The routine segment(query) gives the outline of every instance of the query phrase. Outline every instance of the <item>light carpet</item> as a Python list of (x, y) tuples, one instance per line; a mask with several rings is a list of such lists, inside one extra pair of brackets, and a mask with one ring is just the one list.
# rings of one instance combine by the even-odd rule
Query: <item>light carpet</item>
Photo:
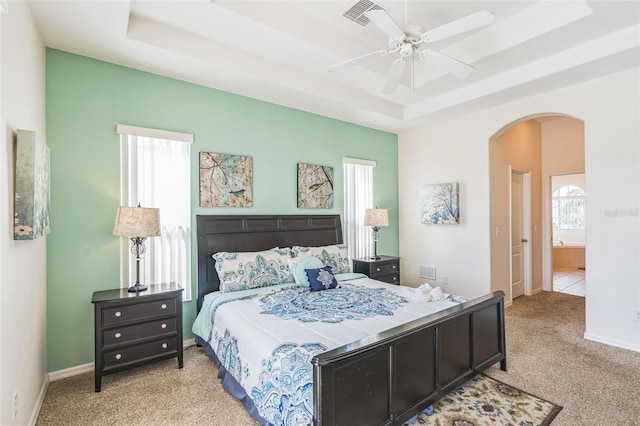
[[(502, 372), (496, 365), (485, 372), (493, 378), (563, 406), (562, 410), (553, 421), (552, 426), (586, 425), (591, 426), (638, 426), (640, 417), (640, 399), (636, 390), (640, 379), (640, 353), (585, 340), (584, 298), (564, 294), (544, 292), (530, 297), (522, 296), (505, 310), (508, 372)], [(201, 348), (191, 347), (185, 350), (184, 368), (179, 370), (175, 359), (104, 377), (101, 393), (94, 393), (93, 373), (87, 373), (50, 383), (37, 421), (38, 425), (226, 425), (242, 426), (256, 425), (240, 404), (221, 387), (214, 364), (205, 356)]]

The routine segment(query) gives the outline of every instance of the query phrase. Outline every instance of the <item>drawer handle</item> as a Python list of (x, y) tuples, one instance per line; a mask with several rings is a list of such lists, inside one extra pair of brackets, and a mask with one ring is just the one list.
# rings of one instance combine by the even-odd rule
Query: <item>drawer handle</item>
[(166, 329), (167, 326), (164, 322), (162, 325), (161, 323), (161, 328), (164, 329)]
[(116, 332), (118, 333), (115, 333), (115, 338), (119, 338), (121, 337), (121, 333), (120, 332)]
[(116, 311), (118, 312), (115, 312), (115, 316), (118, 317), (120, 317), (122, 315), (120, 311)]
[(120, 360), (122, 356), (121, 357), (121, 353), (120, 355), (119, 353), (115, 355), (115, 359), (118, 360)]
[(392, 265), (392, 269), (396, 269), (398, 267), (396, 265)]
[(161, 309), (166, 309), (167, 305), (166, 304), (162, 304), (161, 307)]
[(379, 272), (382, 270), (378, 267), (376, 267), (376, 271)]
[(393, 276), (392, 279), (395, 281), (397, 281), (397, 277)]
[(163, 343), (162, 346), (163, 349), (166, 349), (168, 347), (167, 343)]

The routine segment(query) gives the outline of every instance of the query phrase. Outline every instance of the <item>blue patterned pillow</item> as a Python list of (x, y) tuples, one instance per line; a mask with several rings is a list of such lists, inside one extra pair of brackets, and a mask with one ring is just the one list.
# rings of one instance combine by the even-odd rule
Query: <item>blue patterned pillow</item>
[(332, 289), (337, 287), (338, 283), (333, 274), (330, 266), (325, 266), (321, 268), (311, 269), (305, 269), (310, 285), (311, 291), (319, 291), (328, 289)]
[(349, 261), (347, 250), (347, 246), (343, 244), (339, 244), (335, 245), (331, 245), (315, 247), (292, 246), (291, 253), (294, 258), (300, 256), (311, 255), (320, 259), (325, 266), (330, 266), (333, 274), (347, 273), (351, 273), (351, 265)]
[(218, 252), (212, 256), (216, 262), (215, 266), (220, 282), (220, 292), (226, 292), (237, 291), (285, 283), (295, 282), (287, 261), (290, 257), (290, 250), (286, 248), (275, 248), (270, 250), (255, 252)]
[(323, 264), (321, 260), (314, 256), (304, 256), (306, 257), (301, 257), (289, 259), (289, 263), (290, 269), (296, 283), (301, 286), (307, 287), (310, 285), (305, 269), (321, 268)]

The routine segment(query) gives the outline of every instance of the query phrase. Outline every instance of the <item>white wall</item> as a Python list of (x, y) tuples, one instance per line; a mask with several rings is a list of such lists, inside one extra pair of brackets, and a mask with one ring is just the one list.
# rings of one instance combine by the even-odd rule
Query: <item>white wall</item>
[(504, 261), (511, 258), (512, 239), (510, 239), (511, 223), (511, 195), (510, 190), (512, 177), (509, 173), (509, 168), (530, 173), (530, 189), (529, 198), (531, 227), (537, 232), (525, 232), (522, 236), (529, 240), (523, 247), (523, 257), (529, 255), (531, 275), (530, 280), (532, 294), (542, 290), (541, 222), (542, 203), (541, 150), (541, 124), (535, 120), (525, 120), (513, 126), (490, 142), (490, 228), (494, 234), (498, 228), (502, 231), (499, 237), (491, 239), (491, 291), (501, 290), (505, 291), (505, 305), (510, 305), (512, 300), (511, 287), (512, 283), (511, 262)]
[[(0, 172), (0, 384), (0, 425), (24, 425), (34, 422), (46, 383), (46, 238), (30, 241), (13, 241), (14, 152), (15, 132), (18, 128), (36, 130), (46, 142), (45, 127), (45, 49), (33, 19), (29, 3), (9, 2), (9, 14), (0, 14)], [(13, 420), (13, 393), (18, 390), (18, 416)]]
[[(638, 213), (640, 198), (640, 69), (636, 68), (455, 119), (431, 125), (399, 135), (399, 172), (400, 252), (403, 281), (412, 285), (419, 284), (418, 270), (420, 263), (438, 267), (438, 275), (447, 275), (449, 284), (444, 290), (472, 297), (490, 291), (490, 238), (497, 238), (490, 228), (489, 211), (489, 139), (511, 123), (540, 114), (565, 114), (584, 121), (587, 192), (588, 246), (586, 264), (589, 280), (586, 309), (586, 337), (596, 340), (640, 351), (640, 323), (633, 321), (632, 310), (640, 307), (640, 221)], [(424, 183), (461, 182), (461, 224), (456, 226), (426, 226), (419, 223), (419, 190)]]

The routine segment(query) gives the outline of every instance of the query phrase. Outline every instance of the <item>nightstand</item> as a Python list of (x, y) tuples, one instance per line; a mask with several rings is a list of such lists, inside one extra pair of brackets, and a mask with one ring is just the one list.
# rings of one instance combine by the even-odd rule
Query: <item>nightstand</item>
[(137, 293), (130, 293), (126, 288), (94, 292), (92, 297), (95, 313), (95, 391), (100, 392), (102, 376), (122, 371), (161, 360), (177, 357), (179, 368), (183, 368), (182, 299), (182, 288), (176, 283), (149, 285), (147, 290)]
[(380, 255), (380, 259), (353, 259), (353, 272), (356, 272), (366, 274), (370, 278), (389, 283), (396, 284), (400, 284), (400, 271), (399, 266), (400, 258), (396, 257)]

